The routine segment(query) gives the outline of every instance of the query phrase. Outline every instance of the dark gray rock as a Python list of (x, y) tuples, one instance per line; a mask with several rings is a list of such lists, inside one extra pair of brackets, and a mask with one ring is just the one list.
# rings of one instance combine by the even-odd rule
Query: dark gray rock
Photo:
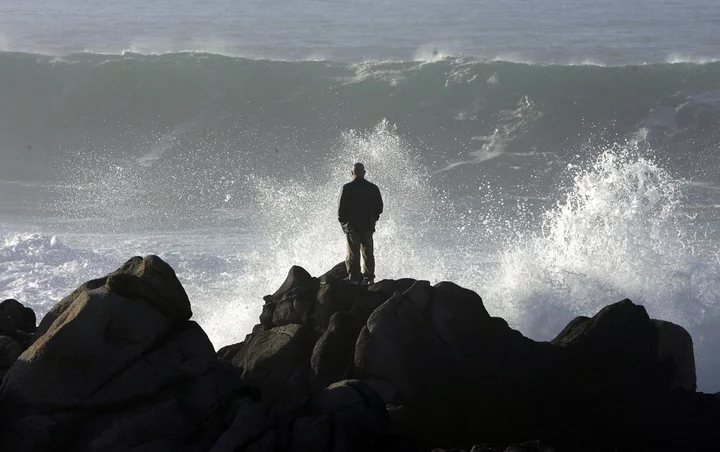
[(7, 336), (0, 336), (0, 382), (7, 371), (22, 353), (24, 349), (23, 345), (12, 338)]
[(336, 281), (340, 281), (348, 278), (348, 275), (346, 267), (346, 263), (344, 261), (337, 264), (330, 270), (318, 278), (321, 285), (326, 285)]
[(82, 411), (98, 413), (83, 422), (82, 427), (74, 436), (69, 449), (74, 451), (109, 450), (129, 450), (144, 446), (150, 450), (158, 446), (158, 441), (177, 450), (183, 449), (208, 450), (227, 426), (226, 417), (233, 400), (246, 393), (237, 370), (228, 364), (215, 360), (214, 351), (204, 332), (195, 323), (189, 323), (186, 328), (175, 333), (162, 345), (121, 373), (82, 406)]
[(404, 293), (415, 284), (416, 280), (409, 278), (404, 278), (396, 280), (382, 280), (368, 287), (368, 291), (377, 293), (385, 300), (389, 299), (396, 292)]
[(257, 403), (251, 399), (247, 398), (239, 401), (234, 408), (235, 415), (230, 427), (224, 431), (212, 448), (209, 452), (220, 452), (244, 450), (253, 443), (256, 450), (275, 451), (275, 435), (265, 438), (267, 433), (272, 433), (276, 426), (275, 414), (266, 403)]
[(657, 320), (652, 320), (658, 332), (658, 353), (657, 358), (659, 362), (663, 363), (672, 360), (670, 383), (672, 389), (678, 388), (690, 391), (695, 391), (697, 387), (693, 343), (691, 336), (685, 329), (680, 326), (667, 321)]
[(272, 311), (272, 326), (282, 326), (292, 324), (302, 324), (307, 325), (314, 309), (319, 283), (317, 279), (312, 277), (306, 270), (298, 266), (293, 266), (290, 270), (286, 279), (282, 285), (273, 295), (266, 297), (267, 310), (263, 310), (261, 321), (262, 325), (269, 326), (267, 318)]
[(360, 323), (365, 323), (370, 314), (388, 298), (383, 294), (372, 291), (365, 287), (360, 287), (348, 284), (341, 280), (337, 280), (321, 286), (317, 295), (317, 303), (313, 317), (315, 329), (319, 336), (327, 329), (331, 317), (338, 312), (351, 312)]
[[(239, 343), (230, 345), (223, 347), (219, 351), (218, 349), (217, 355), (218, 359), (224, 360), (230, 362), (235, 358), (245, 345), (245, 341)], [(246, 338), (246, 342), (250, 338), (249, 334)]]
[(31, 308), (26, 307), (16, 300), (12, 299), (8, 299), (0, 302), (0, 335), (4, 335), (14, 337), (19, 340), (26, 340), (36, 329), (36, 317), (34, 312)]
[(157, 256), (149, 256), (142, 258), (137, 256), (132, 258), (115, 271), (104, 277), (86, 282), (54, 306), (42, 320), (35, 333), (36, 338), (45, 334), (58, 317), (62, 317), (69, 308), (75, 303), (76, 298), (91, 291), (105, 287), (107, 292), (113, 293), (123, 298), (142, 300), (151, 307), (172, 321), (181, 321), (188, 320), (192, 315), (190, 303), (186, 293), (176, 276), (174, 270)]
[(317, 390), (324, 388), (335, 382), (349, 378), (352, 369), (355, 345), (362, 324), (351, 314), (347, 312), (337, 312), (332, 316), (328, 327), (315, 345), (311, 359), (311, 368), (310, 379), (311, 387)]
[(5, 377), (2, 396), (3, 406), (17, 404), (40, 411), (44, 410), (59, 411), (80, 404), (106, 384), (120, 371), (144, 355), (175, 326), (174, 322), (140, 298), (126, 298), (110, 291), (106, 285), (99, 288), (73, 294), (74, 298), (65, 301), (64, 308), (53, 324), (44, 326), (45, 332), (27, 349), (10, 369)]
[(290, 399), (307, 395), (309, 390), (308, 383), (310, 364), (310, 360), (315, 342), (315, 335), (312, 329), (302, 325), (292, 324), (274, 328), (249, 335), (243, 346), (237, 351), (231, 361), (234, 366), (241, 370), (243, 381), (261, 389), (264, 401), (275, 402), (282, 402)]
[(420, 403), (440, 388), (447, 387), (448, 379), (456, 373), (445, 345), (432, 330), (424, 318), (424, 314), (416, 309), (411, 302), (398, 292), (373, 312), (359, 336), (356, 344), (354, 361), (355, 373), (359, 378), (386, 380), (399, 389), (399, 398), (392, 403)]
[(372, 390), (359, 381), (344, 381), (335, 384), (309, 398), (297, 401), (284, 406), (272, 407), (262, 404), (247, 402), (240, 406), (232, 425), (221, 437), (212, 449), (212, 452), (239, 451), (264, 451), (269, 452), (279, 450), (317, 452), (346, 451), (355, 452), (390, 450), (385, 448), (387, 432), (390, 426), (388, 415), (382, 402)]
[(668, 385), (663, 371), (658, 365), (658, 337), (657, 330), (642, 306), (636, 305), (626, 299), (606, 307), (591, 318), (579, 318), (572, 321), (552, 342), (564, 349), (565, 353), (572, 362), (574, 368), (586, 378), (591, 378), (596, 381), (621, 385), (633, 385), (646, 386), (650, 384)]

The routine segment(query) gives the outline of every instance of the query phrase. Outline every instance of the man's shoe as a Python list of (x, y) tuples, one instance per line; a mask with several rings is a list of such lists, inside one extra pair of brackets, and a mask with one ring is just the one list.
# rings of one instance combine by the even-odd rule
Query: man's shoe
[(354, 286), (360, 285), (360, 283), (359, 281), (348, 278), (346, 278), (342, 280), (344, 281), (342, 282), (352, 285), (356, 285)]
[(374, 279), (370, 278), (364, 278), (362, 282), (361, 281), (361, 285), (368, 286), (374, 284)]

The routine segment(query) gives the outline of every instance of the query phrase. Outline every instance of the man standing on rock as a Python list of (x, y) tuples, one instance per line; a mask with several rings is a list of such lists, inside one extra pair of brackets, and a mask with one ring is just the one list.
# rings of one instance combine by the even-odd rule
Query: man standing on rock
[[(339, 202), (338, 217), (347, 238), (347, 249), (346, 266), (349, 277), (347, 281), (352, 284), (363, 284), (368, 285), (374, 283), (375, 260), (373, 250), (373, 234), (375, 230), (375, 224), (383, 210), (383, 203), (379, 188), (374, 184), (364, 179), (365, 169), (363, 163), (355, 163), (351, 172), (354, 179), (343, 186)], [(360, 272), (360, 253), (362, 253), (363, 263), (363, 273)]]

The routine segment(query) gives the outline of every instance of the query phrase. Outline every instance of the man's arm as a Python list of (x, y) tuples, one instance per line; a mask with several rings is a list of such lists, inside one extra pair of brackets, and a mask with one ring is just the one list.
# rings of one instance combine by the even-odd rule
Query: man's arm
[(338, 220), (341, 224), (347, 222), (347, 198), (345, 192), (345, 188), (344, 186), (339, 197), (338, 208)]

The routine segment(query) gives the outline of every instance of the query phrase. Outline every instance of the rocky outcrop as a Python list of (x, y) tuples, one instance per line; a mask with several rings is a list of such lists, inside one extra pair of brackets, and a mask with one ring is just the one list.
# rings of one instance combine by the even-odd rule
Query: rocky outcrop
[[(246, 354), (262, 354), (280, 370), (274, 381), (292, 381), (309, 369), (307, 392), (314, 393), (337, 379), (358, 378), (374, 389), (388, 407), (394, 429), (423, 451), (439, 446), (493, 443), (502, 450), (508, 447), (557, 447), (562, 451), (596, 447), (623, 450), (623, 446), (660, 449), (690, 444), (701, 449), (707, 444), (720, 445), (710, 428), (695, 438), (674, 443), (666, 424), (673, 423), (678, 431), (697, 433), (695, 422), (699, 419), (718, 425), (717, 404), (702, 395), (675, 392), (678, 388), (694, 389), (692, 346), (679, 326), (652, 321), (643, 308), (627, 300), (608, 306), (593, 317), (577, 317), (551, 342), (534, 342), (508, 326), (503, 319), (490, 316), (478, 294), (448, 282), (436, 284), (408, 279), (381, 281), (365, 289), (343, 284), (344, 271), (340, 264), (316, 280), (294, 267), (280, 290), (267, 298), (261, 322), (244, 343), (234, 346)], [(309, 367), (299, 361), (284, 370), (282, 363), (289, 361), (276, 346), (265, 347), (263, 339), (288, 321), (315, 332)], [(272, 305), (289, 298), (287, 294), (293, 294), (292, 315), (275, 316)], [(293, 359), (305, 360), (308, 348), (292, 353)], [(597, 428), (613, 418), (613, 429), (598, 431)], [(523, 443), (532, 437), (544, 440), (540, 443)], [(705, 419), (702, 411), (707, 409), (714, 413)], [(285, 397), (297, 397), (299, 393), (291, 391)], [(263, 392), (275, 392), (265, 384)], [(241, 369), (243, 364), (229, 358)]]
[[(319, 278), (312, 277), (301, 267), (293, 266), (282, 285), (274, 294), (266, 296), (259, 323), (243, 342), (222, 348), (218, 353), (219, 358), (229, 361), (241, 371), (244, 380), (260, 388), (264, 399), (270, 402), (280, 403), (307, 396), (314, 390), (322, 389), (328, 384), (349, 377), (350, 373), (342, 369), (349, 369), (358, 332), (371, 313), (385, 300), (387, 294), (343, 283), (347, 275), (343, 262)], [(330, 329), (331, 320), (335, 314), (341, 314)], [(341, 356), (337, 346), (348, 352)], [(349, 325), (355, 325), (348, 332)]]
[(0, 304), (0, 371), (7, 370), (0, 389), (0, 451), (399, 451), (428, 451), (438, 447), (477, 451), (670, 450), (720, 450), (720, 399), (696, 392), (692, 339), (681, 326), (650, 319), (643, 307), (626, 300), (605, 307), (593, 317), (577, 317), (551, 342), (534, 342), (508, 326), (503, 319), (489, 315), (479, 295), (447, 281), (437, 284), (409, 279), (381, 281), (367, 288), (344, 284), (346, 274), (341, 263), (317, 279), (299, 267), (293, 267), (279, 290), (265, 299), (260, 321), (243, 342), (216, 351), (199, 325), (191, 321), (190, 301), (171, 267), (155, 256), (133, 258), (109, 276), (87, 282), (58, 303), (43, 319), (35, 332), (34, 314), (12, 299)]

